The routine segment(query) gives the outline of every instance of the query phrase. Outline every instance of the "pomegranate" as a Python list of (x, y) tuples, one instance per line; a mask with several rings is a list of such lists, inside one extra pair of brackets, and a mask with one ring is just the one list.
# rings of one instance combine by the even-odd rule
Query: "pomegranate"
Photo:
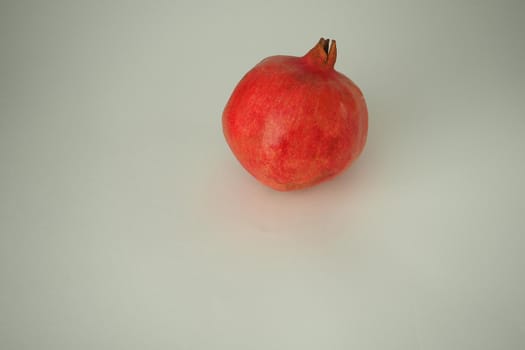
[(259, 63), (244, 76), (235, 88), (225, 107), (222, 118), (223, 130), (226, 140), (232, 151), (243, 167), (259, 181), (275, 190), (286, 191), (308, 187), (329, 179), (342, 172), (360, 155), (366, 142), (368, 126), (368, 114), (363, 94), (351, 80), (334, 69), (337, 52), (335, 40), (321, 38), (319, 42), (305, 55), (301, 57), (277, 55), (266, 58)]

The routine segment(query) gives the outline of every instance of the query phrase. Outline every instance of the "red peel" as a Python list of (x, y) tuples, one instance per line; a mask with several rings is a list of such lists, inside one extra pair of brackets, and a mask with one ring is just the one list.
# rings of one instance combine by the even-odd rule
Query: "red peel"
[(308, 187), (333, 177), (348, 167), (361, 153), (366, 142), (368, 126), (368, 116), (365, 100), (359, 88), (348, 78), (334, 69), (337, 56), (336, 41), (323, 38), (303, 57), (286, 56), (272, 56), (263, 60), (244, 76), (234, 90), (224, 110), (222, 119), (224, 135), (232, 151), (243, 167), (259, 181), (275, 190), (286, 191)]

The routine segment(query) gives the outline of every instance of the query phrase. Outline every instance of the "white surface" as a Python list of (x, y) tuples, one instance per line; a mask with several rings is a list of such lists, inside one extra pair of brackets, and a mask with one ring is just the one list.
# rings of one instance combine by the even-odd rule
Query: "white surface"
[[(0, 8), (0, 349), (525, 349), (525, 215), (524, 23), (524, 1), (331, 1), (283, 4), (279, 1), (205, 3), (172, 1), (154, 2), (3, 1)], [(242, 75), (262, 58), (275, 54), (303, 55), (321, 36), (338, 39), (338, 70), (349, 76), (363, 89), (370, 111), (369, 140), (361, 159), (340, 178), (307, 191), (280, 194), (261, 186), (240, 167), (223, 141), (220, 117), (228, 96)]]

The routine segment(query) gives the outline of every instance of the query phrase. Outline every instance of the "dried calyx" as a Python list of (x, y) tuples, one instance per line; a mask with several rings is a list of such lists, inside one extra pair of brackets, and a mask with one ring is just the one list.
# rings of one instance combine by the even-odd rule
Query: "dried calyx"
[(336, 41), (328, 39), (321, 38), (317, 44), (304, 56), (304, 59), (316, 65), (328, 68), (333, 68), (335, 64), (337, 58), (337, 54)]

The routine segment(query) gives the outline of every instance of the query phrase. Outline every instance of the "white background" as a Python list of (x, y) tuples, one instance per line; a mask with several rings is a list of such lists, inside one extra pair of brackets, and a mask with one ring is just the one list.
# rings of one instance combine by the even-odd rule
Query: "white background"
[[(253, 2), (141, 1), (2, 1), (0, 9), (0, 349), (18, 349), (518, 349), (525, 349), (525, 161), (525, 83), (525, 1), (271, 1)], [(263, 187), (243, 170), (226, 146), (221, 129), (221, 111), (240, 77), (261, 59), (274, 54), (304, 55), (322, 36), (337, 39), (339, 55), (336, 67), (362, 88), (370, 111), (369, 141), (360, 159), (340, 177), (304, 192), (280, 193)]]

